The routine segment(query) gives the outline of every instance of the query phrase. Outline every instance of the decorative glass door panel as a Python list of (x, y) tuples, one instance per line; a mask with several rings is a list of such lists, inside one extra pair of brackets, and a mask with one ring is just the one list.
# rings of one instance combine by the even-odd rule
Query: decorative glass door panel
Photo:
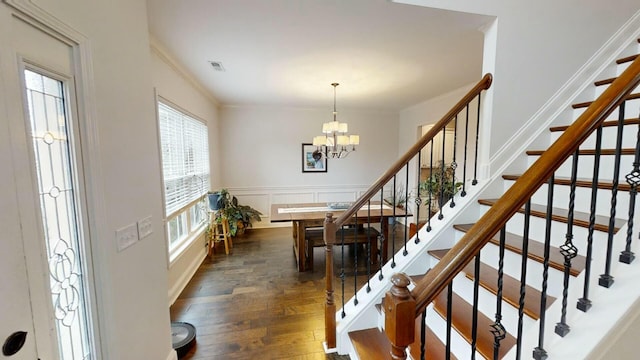
[(48, 266), (52, 307), (58, 341), (60, 359), (91, 359), (89, 336), (88, 317), (82, 258), (82, 230), (78, 216), (80, 212), (78, 202), (74, 172), (74, 162), (73, 139), (64, 82), (27, 68), (24, 72), (29, 123), (37, 178), (39, 201)]

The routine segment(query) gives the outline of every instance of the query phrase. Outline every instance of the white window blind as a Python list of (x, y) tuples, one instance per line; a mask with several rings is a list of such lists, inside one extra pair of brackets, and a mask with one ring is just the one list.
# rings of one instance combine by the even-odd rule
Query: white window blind
[(209, 158), (207, 125), (163, 103), (158, 103), (159, 113), (159, 122), (162, 157), (162, 162), (165, 198), (166, 216), (169, 217), (204, 195), (209, 187)]

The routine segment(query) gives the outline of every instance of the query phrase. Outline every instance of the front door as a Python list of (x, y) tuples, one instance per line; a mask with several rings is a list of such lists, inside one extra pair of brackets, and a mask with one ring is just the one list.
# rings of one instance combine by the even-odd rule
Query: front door
[(9, 356), (13, 360), (88, 359), (95, 358), (91, 336), (87, 283), (91, 281), (87, 265), (83, 260), (85, 250), (86, 218), (83, 196), (80, 138), (74, 92), (74, 59), (72, 47), (51, 31), (18, 12), (4, 2), (0, 2), (0, 234), (1, 238), (0, 265), (0, 343), (3, 347), (0, 357)]

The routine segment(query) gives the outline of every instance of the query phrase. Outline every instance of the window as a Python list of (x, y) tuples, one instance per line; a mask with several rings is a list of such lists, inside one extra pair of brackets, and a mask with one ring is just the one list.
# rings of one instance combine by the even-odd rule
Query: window
[(78, 183), (76, 179), (74, 159), (75, 153), (74, 144), (73, 119), (69, 116), (68, 101), (69, 95), (64, 82), (39, 73), (28, 68), (24, 73), (26, 84), (26, 95), (33, 150), (36, 160), (35, 172), (37, 176), (41, 214), (49, 273), (50, 288), (60, 359), (92, 359), (89, 324), (90, 314), (87, 305), (88, 299), (86, 288), (88, 279), (83, 264), (85, 255), (83, 251), (85, 236), (78, 219), (82, 211), (78, 199)]
[(206, 211), (204, 197), (209, 187), (209, 166), (208, 133), (207, 126), (202, 122), (163, 102), (158, 102), (158, 108), (161, 150), (165, 205), (165, 211), (167, 222), (167, 230), (170, 254), (194, 238), (206, 222)]

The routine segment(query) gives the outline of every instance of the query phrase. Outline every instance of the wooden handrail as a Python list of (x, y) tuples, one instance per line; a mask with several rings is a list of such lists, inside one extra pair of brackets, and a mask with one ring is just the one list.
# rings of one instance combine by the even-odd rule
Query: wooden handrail
[[(640, 56), (610, 85), (558, 139), (509, 189), (471, 228), (424, 277), (418, 281), (412, 293), (416, 301), (416, 316), (418, 316), (470, 261), (477, 255), (480, 250), (532, 196), (535, 192), (559, 167), (564, 161), (576, 151), (581, 143), (604, 122), (607, 116), (617, 108), (640, 82)], [(405, 325), (413, 326), (413, 323)]]
[(381, 189), (404, 166), (415, 156), (459, 113), (484, 90), (488, 89), (491, 85), (493, 78), (491, 74), (486, 74), (478, 83), (415, 144), (368, 189), (364, 194), (335, 220), (332, 213), (326, 213), (323, 236), (325, 244), (326, 269), (325, 334), (326, 347), (331, 349), (336, 347), (336, 328), (335, 305), (333, 291), (333, 257), (332, 248), (336, 241), (336, 231), (343, 225)]
[(490, 73), (486, 73), (483, 77), (469, 92), (436, 123), (433, 126), (430, 130), (401, 157), (356, 201), (352, 204), (350, 208), (343, 212), (340, 216), (336, 218), (335, 222), (338, 227), (343, 225), (349, 219), (361, 208), (395, 175), (424, 147), (460, 112), (474, 99), (476, 98), (481, 91), (486, 90), (491, 86), (493, 77)]

